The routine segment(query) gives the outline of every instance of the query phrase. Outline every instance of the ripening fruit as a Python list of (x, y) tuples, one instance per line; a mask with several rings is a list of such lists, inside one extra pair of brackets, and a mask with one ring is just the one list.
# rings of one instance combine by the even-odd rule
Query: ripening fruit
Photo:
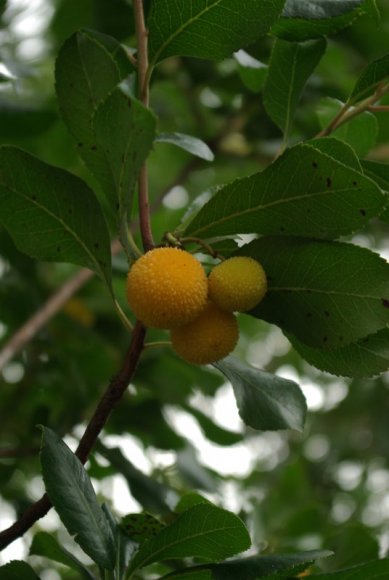
[(232, 313), (221, 310), (216, 305), (209, 301), (206, 307), (196, 319), (188, 324), (171, 330), (171, 337), (173, 348), (179, 356), (188, 362), (194, 364), (207, 364), (215, 362), (225, 357), (234, 350), (239, 336), (239, 332), (236, 318)]
[(210, 299), (218, 306), (223, 309), (232, 312), (237, 311), (244, 312), (250, 310), (262, 300), (267, 290), (267, 284), (266, 275), (260, 263), (249, 257), (232, 257), (214, 267), (210, 274), (208, 279), (209, 295)]
[(201, 263), (189, 253), (178, 248), (166, 247), (151, 250), (138, 259), (129, 270), (127, 281), (127, 296), (129, 304), (135, 315), (145, 326), (168, 329), (185, 324), (196, 318), (205, 307), (207, 302), (207, 279)]

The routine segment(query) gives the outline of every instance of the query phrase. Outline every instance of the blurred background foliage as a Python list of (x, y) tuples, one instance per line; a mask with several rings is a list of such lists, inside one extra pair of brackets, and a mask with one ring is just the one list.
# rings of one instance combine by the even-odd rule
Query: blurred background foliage
[[(217, 503), (240, 514), (247, 522), (256, 548), (281, 551), (328, 548), (336, 553), (321, 564), (327, 571), (387, 554), (389, 546), (389, 374), (370, 380), (346, 380), (315, 371), (294, 352), (280, 330), (242, 315), (238, 355), (252, 364), (299, 382), (308, 400), (310, 414), (303, 436), (293, 432), (259, 433), (242, 426), (230, 388), (214, 370), (186, 365), (167, 349), (150, 349), (143, 355), (135, 381), (106, 426), (103, 438), (87, 466), (98, 492), (119, 516), (143, 509), (162, 514), (177, 492), (198, 488)], [(39, 438), (38, 423), (51, 427), (73, 447), (107, 383), (119, 368), (130, 337), (117, 318), (109, 297), (99, 280), (92, 278), (2, 372), (0, 395), (0, 500), (1, 528), (8, 526), (43, 491), (38, 458)], [(216, 154), (211, 164), (165, 143), (156, 143), (149, 162), (154, 238), (175, 227), (195, 197), (206, 198), (215, 186), (264, 168), (274, 157), (283, 136), (264, 110), (261, 93), (272, 43), (268, 36), (244, 52), (218, 63), (178, 57), (162, 62), (153, 79), (151, 101), (159, 119), (159, 131), (178, 131), (204, 139)], [(80, 26), (97, 29), (133, 46), (134, 31), (131, 2), (118, 0), (0, 0), (0, 142), (17, 145), (52, 164), (66, 168), (97, 187), (80, 159), (59, 115), (54, 95), (54, 58), (63, 41)], [(291, 142), (311, 138), (318, 132), (327, 97), (343, 100), (348, 96), (358, 74), (373, 59), (385, 53), (389, 44), (389, 1), (381, 0), (379, 22), (373, 14), (356, 20), (351, 27), (330, 38), (327, 52), (306, 86), (291, 134)], [(5, 231), (0, 229), (0, 347), (62, 284), (78, 271), (67, 264), (36, 263), (18, 252)], [(367, 158), (384, 161), (389, 157), (389, 114), (376, 113), (377, 131)], [(388, 257), (387, 226), (372, 224), (352, 241), (372, 247)], [(121, 254), (114, 259), (114, 288), (124, 309), (126, 262)], [(74, 549), (73, 545), (52, 512), (34, 528), (51, 530)], [(32, 533), (3, 551), (2, 561), (27, 554)], [(36, 566), (44, 578), (72, 578), (71, 572), (47, 570), (47, 562), (36, 557)], [(166, 339), (163, 332), (153, 331), (149, 340)]]

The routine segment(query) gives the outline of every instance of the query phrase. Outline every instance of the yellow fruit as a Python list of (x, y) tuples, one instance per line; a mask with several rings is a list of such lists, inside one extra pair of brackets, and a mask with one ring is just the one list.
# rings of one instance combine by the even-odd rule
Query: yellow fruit
[(188, 362), (194, 364), (208, 364), (222, 359), (234, 350), (239, 336), (239, 332), (237, 322), (235, 317), (232, 313), (221, 310), (215, 305), (209, 301), (206, 307), (196, 319), (190, 323), (175, 329), (171, 330), (171, 337), (173, 348), (179, 356)]
[(128, 273), (127, 284), (127, 296), (129, 304), (137, 318), (146, 326), (170, 329), (187, 323), (196, 318), (205, 307), (207, 300), (207, 279), (201, 263), (188, 252), (175, 248), (168, 247), (153, 249), (145, 254), (135, 262)]
[(210, 299), (218, 306), (223, 309), (232, 312), (237, 311), (244, 312), (250, 310), (262, 300), (267, 290), (267, 284), (266, 275), (260, 263), (249, 257), (232, 257), (214, 267), (210, 274), (208, 279), (209, 295)]

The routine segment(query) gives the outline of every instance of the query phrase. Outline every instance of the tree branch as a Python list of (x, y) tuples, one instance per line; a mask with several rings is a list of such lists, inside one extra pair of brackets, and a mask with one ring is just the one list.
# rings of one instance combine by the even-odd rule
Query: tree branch
[[(142, 103), (147, 107), (149, 106), (149, 83), (147, 74), (149, 66), (148, 61), (148, 32), (145, 25), (143, 6), (143, 0), (133, 0), (133, 4), (137, 43), (138, 85), (138, 96)], [(143, 246), (146, 252), (154, 247), (154, 242), (151, 228), (150, 217), (150, 211), (148, 191), (148, 183), (147, 166), (145, 161), (141, 169), (138, 182), (138, 197), (140, 225)]]
[[(123, 395), (129, 384), (135, 372), (141, 353), (143, 349), (146, 330), (141, 323), (137, 322), (132, 337), (129, 349), (127, 353), (121, 370), (111, 381), (101, 398), (93, 415), (88, 424), (75, 453), (82, 463), (85, 463), (97, 439), (114, 408)], [(34, 523), (45, 515), (51, 507), (51, 502), (45, 493), (37, 502), (28, 508), (14, 524), (0, 533), (0, 550), (2, 550), (16, 539), (24, 534)]]

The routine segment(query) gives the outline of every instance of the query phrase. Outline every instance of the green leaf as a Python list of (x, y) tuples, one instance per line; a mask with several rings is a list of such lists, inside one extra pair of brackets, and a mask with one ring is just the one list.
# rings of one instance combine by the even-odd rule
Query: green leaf
[[(206, 572), (211, 573), (211, 576), (203, 576), (210, 579), (215, 580), (256, 580), (259, 578), (266, 578), (273, 580), (279, 580), (293, 577), (312, 565), (316, 560), (330, 556), (332, 552), (325, 550), (315, 550), (293, 554), (285, 554), (266, 556), (253, 556), (244, 558), (240, 558), (221, 563), (208, 566), (199, 566), (189, 569), (186, 574), (184, 569), (168, 575), (164, 578), (184, 579), (191, 578), (191, 574), (198, 572)], [(198, 576), (199, 580), (204, 580), (202, 576)]]
[(353, 343), (341, 348), (325, 350), (311, 347), (303, 343), (290, 334), (286, 334), (293, 346), (304, 359), (312, 365), (321, 370), (336, 375), (357, 378), (374, 376), (389, 370), (389, 329), (385, 328), (372, 335), (366, 337), (355, 343)]
[(128, 96), (124, 90), (117, 88), (108, 96), (106, 100), (97, 107), (93, 121), (98, 146), (105, 156), (106, 167), (110, 174), (111, 180), (106, 193), (113, 211), (118, 211), (119, 224), (130, 212), (135, 184), (141, 168), (152, 147), (155, 135), (156, 119), (152, 112), (135, 99)]
[(305, 398), (298, 385), (292, 381), (284, 379), (248, 365), (231, 356), (212, 365), (221, 371), (231, 383), (234, 391), (240, 416), (247, 425), (255, 429), (264, 430), (293, 429), (303, 431), (307, 407)]
[(315, 2), (307, 2), (304, 0), (287, 0), (282, 16), (272, 28), (273, 34), (290, 41), (302, 41), (327, 35), (333, 35), (352, 23), (356, 18), (364, 13), (364, 0), (315, 0)]
[(248, 89), (256, 93), (261, 91), (264, 85), (267, 73), (268, 66), (253, 57), (242, 49), (234, 53), (234, 57), (238, 64), (238, 72), (243, 82)]
[(266, 84), (264, 90), (264, 103), (267, 113), (283, 132), (286, 138), (289, 133), (297, 105), (301, 94), (306, 82), (318, 64), (326, 49), (326, 41), (322, 39), (310, 41), (303, 43), (293, 43), (277, 39), (273, 45)]
[(104, 568), (111, 570), (115, 567), (116, 550), (114, 537), (109, 523), (103, 511), (97, 501), (95, 493), (90, 480), (84, 468), (79, 460), (62, 440), (50, 429), (42, 426), (42, 444), (40, 456), (45, 487), (50, 500), (68, 531), (71, 535), (75, 535), (75, 540), (81, 547), (96, 563)]
[(156, 536), (141, 546), (130, 565), (130, 573), (149, 564), (172, 558), (198, 557), (212, 561), (221, 560), (248, 549), (251, 543), (248, 532), (241, 520), (232, 513), (209, 504), (199, 504), (183, 512), (173, 523), (166, 527)]
[[(368, 111), (364, 111), (352, 119), (343, 124), (331, 133), (333, 136), (349, 144), (355, 151), (359, 157), (363, 157), (375, 146), (378, 134), (378, 124), (375, 115)], [(338, 113), (343, 105), (339, 100), (328, 97), (321, 100), (317, 108), (317, 113), (320, 124), (322, 128), (326, 127)]]
[(189, 509), (190, 509), (196, 505), (205, 504), (203, 503), (210, 504), (211, 502), (200, 494), (196, 492), (190, 492), (181, 497), (179, 501), (175, 507), (175, 513), (179, 514)]
[(213, 580), (214, 576), (210, 570), (202, 569), (185, 569), (178, 572), (162, 577), (162, 580), (169, 578), (173, 578), (176, 580)]
[(389, 79), (389, 54), (387, 54), (375, 60), (368, 65), (359, 78), (348, 100), (348, 104), (354, 104), (368, 97), (373, 94), (379, 85)]
[(93, 574), (71, 553), (62, 546), (53, 535), (46, 532), (38, 532), (34, 537), (30, 549), (30, 554), (45, 557), (69, 567), (78, 572), (81, 578), (88, 580), (93, 580), (94, 578)]
[(9, 563), (5, 565), (0, 567), (0, 576), (2, 580), (39, 580), (39, 577), (30, 566), (26, 562), (14, 560)]
[(195, 137), (177, 132), (172, 133), (159, 133), (155, 140), (156, 142), (169, 143), (174, 145), (200, 158), (209, 161), (214, 161), (214, 154), (205, 142)]
[[(106, 35), (89, 30), (80, 30), (74, 34), (65, 42), (60, 51), (56, 63), (56, 90), (62, 116), (77, 145), (78, 152), (87, 166), (98, 180), (109, 199), (116, 190), (116, 184), (111, 167), (113, 155), (117, 154), (117, 147), (110, 147), (111, 160), (106, 157), (106, 145), (98, 144), (94, 123), (94, 116), (98, 107), (118, 85), (123, 80), (134, 70), (128, 59), (124, 49), (116, 40)], [(115, 124), (115, 131), (111, 131), (111, 137), (123, 141), (122, 133), (116, 138), (116, 131), (121, 128), (119, 124)]]
[(206, 415), (197, 409), (189, 405), (182, 405), (182, 408), (191, 414), (195, 417), (208, 440), (212, 441), (222, 446), (230, 446), (242, 441), (243, 435), (240, 433), (230, 431), (221, 427), (216, 424)]
[(256, 3), (249, 0), (177, 0), (173, 2), (166, 0), (153, 0), (148, 20), (150, 56), (150, 60), (152, 65), (170, 56), (189, 56), (216, 60), (225, 58), (235, 51), (253, 42), (267, 33), (269, 29), (279, 16), (285, 0), (262, 0)]
[(332, 137), (327, 137), (323, 138), (316, 138), (308, 142), (317, 149), (347, 166), (359, 172), (363, 173), (361, 161), (357, 157), (353, 148), (340, 139)]
[(387, 557), (386, 559), (376, 560), (341, 570), (330, 573), (320, 574), (315, 574), (310, 576), (310, 579), (315, 580), (387, 580), (389, 573), (389, 560)]
[(289, 237), (266, 237), (248, 244), (240, 250), (239, 254), (253, 257), (263, 265), (268, 278), (268, 291), (264, 299), (250, 314), (277, 325), (310, 346), (321, 348), (337, 348), (356, 341), (386, 327), (389, 320), (389, 264), (378, 255), (366, 249), (351, 244)]
[(82, 180), (63, 170), (46, 164), (25, 152), (13, 147), (1, 147), (0, 152), (0, 221), (9, 232), (19, 250), (37, 259), (71, 263), (87, 267), (99, 274), (110, 287), (111, 281), (111, 256), (108, 230), (100, 207), (93, 193)]
[(146, 513), (134, 513), (123, 517), (121, 521), (120, 527), (132, 540), (138, 543), (141, 543), (154, 537), (160, 531), (165, 528), (165, 524), (150, 514)]
[[(211, 200), (203, 206), (186, 227), (185, 234), (205, 238), (215, 236), (242, 233), (277, 234), (288, 234), (310, 237), (331, 239), (352, 232), (366, 224), (368, 220), (382, 211), (387, 200), (377, 184), (342, 162), (342, 158), (336, 160), (317, 148), (317, 140), (312, 143), (300, 144), (289, 149), (263, 172), (234, 181), (218, 190)], [(345, 154), (347, 161), (350, 156), (350, 148), (345, 145)], [(341, 146), (338, 142), (336, 147), (339, 154)]]
[[(362, 160), (362, 167), (365, 174), (376, 182), (381, 188), (384, 191), (388, 194), (389, 192), (389, 164), (385, 164), (371, 161), (367, 160)], [(384, 221), (389, 223), (389, 198), (387, 194), (387, 200), (386, 207), (380, 217)]]

